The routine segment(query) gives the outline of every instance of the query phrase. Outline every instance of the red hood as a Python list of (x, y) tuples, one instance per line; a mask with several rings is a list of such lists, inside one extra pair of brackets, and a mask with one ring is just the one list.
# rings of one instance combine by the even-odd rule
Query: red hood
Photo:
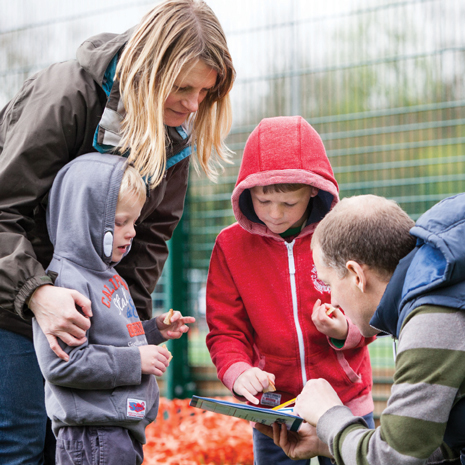
[(314, 230), (319, 220), (339, 201), (338, 186), (336, 181), (322, 141), (317, 132), (300, 116), (293, 117), (277, 117), (263, 119), (250, 135), (245, 146), (237, 182), (232, 195), (232, 204), (235, 217), (241, 226), (249, 232), (265, 236), (269, 236), (280, 239), (280, 236), (273, 233), (263, 224), (253, 219), (254, 214), (248, 190), (253, 187), (281, 183), (299, 183), (311, 185), (319, 189), (319, 193), (312, 201), (312, 212), (303, 233), (308, 234)]

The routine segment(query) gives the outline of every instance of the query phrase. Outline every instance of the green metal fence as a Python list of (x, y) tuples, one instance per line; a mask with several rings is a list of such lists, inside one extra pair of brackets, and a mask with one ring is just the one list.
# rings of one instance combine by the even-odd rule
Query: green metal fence
[[(465, 17), (464, 2), (451, 0), (383, 1), (338, 2), (337, 10), (312, 12), (307, 3), (294, 1), (269, 12), (259, 25), (228, 31), (229, 42), (232, 50), (240, 50), (241, 44), (248, 49), (234, 57), (238, 66), (238, 76), (233, 95), (236, 119), (228, 140), (230, 148), (235, 151), (234, 166), (228, 166), (216, 185), (192, 172), (184, 228), (188, 243), (186, 250), (189, 265), (187, 310), (200, 320), (189, 339), (189, 362), (192, 367), (212, 364), (205, 346), (204, 295), (209, 258), (216, 236), (222, 228), (234, 222), (230, 202), (243, 148), (248, 135), (263, 117), (298, 114), (304, 116), (321, 134), (340, 187), (341, 197), (371, 193), (394, 199), (415, 219), (441, 199), (464, 190), (465, 132), (465, 35), (461, 26)], [(389, 381), (394, 365), (390, 338), (382, 338), (370, 347), (375, 380), (381, 382)], [(270, 9), (271, 2), (263, 3), (263, 10)]]

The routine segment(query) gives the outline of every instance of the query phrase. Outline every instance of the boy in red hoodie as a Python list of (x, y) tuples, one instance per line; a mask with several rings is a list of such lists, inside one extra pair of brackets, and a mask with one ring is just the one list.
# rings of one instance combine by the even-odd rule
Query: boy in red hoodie
[[(372, 376), (367, 344), (373, 339), (366, 339), (338, 308), (331, 313), (329, 289), (318, 279), (310, 250), (312, 234), (318, 223), (339, 200), (337, 183), (319, 134), (301, 117), (277, 117), (263, 120), (251, 134), (246, 144), (239, 174), (232, 196), (232, 206), (237, 222), (220, 233), (212, 253), (207, 284), (207, 320), (210, 331), (207, 337), (207, 345), (221, 381), (238, 398), (269, 409), (297, 396), (309, 378), (325, 378), (334, 387), (342, 401), (356, 415), (364, 417), (373, 428)], [(271, 439), (254, 429), (253, 434), (255, 465), (283, 464), (304, 465), (310, 461), (292, 461)], [(332, 463), (327, 458), (319, 457), (320, 464)]]

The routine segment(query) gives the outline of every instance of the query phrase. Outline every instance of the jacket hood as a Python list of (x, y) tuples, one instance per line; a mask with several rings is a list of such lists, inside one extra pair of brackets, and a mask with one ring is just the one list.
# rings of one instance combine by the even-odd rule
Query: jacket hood
[(416, 248), (400, 261), (388, 285), (381, 301), (370, 323), (374, 327), (398, 336), (403, 322), (410, 311), (419, 306), (429, 304), (457, 308), (465, 308), (465, 249), (462, 244), (465, 236), (465, 193), (445, 199), (434, 206), (419, 218), (410, 233), (417, 238)]
[(77, 51), (77, 60), (82, 68), (88, 72), (96, 82), (102, 85), (104, 80), (104, 76), (110, 63), (117, 54), (124, 46), (136, 28), (132, 28), (122, 34), (106, 33), (101, 33), (90, 38), (83, 42)]
[(465, 237), (465, 193), (445, 199), (434, 206), (418, 219), (415, 226), (410, 230), (411, 234), (417, 238), (417, 246), (419, 250), (414, 259), (407, 274), (403, 292), (403, 299), (410, 298), (427, 291), (444, 286), (449, 286), (465, 279), (465, 249), (462, 244)]
[(115, 155), (95, 153), (91, 153), (78, 157), (63, 167), (58, 173), (49, 194), (49, 201), (47, 209), (47, 226), (50, 239), (54, 247), (54, 257), (66, 259), (85, 268), (97, 271), (104, 271), (110, 266), (113, 246), (113, 239), (115, 215), (119, 191), (126, 162), (125, 158)]
[(248, 232), (276, 238), (282, 240), (280, 236), (272, 232), (259, 220), (254, 211), (250, 193), (250, 188), (257, 186), (263, 186), (281, 183), (299, 183), (311, 185), (319, 189), (318, 195), (311, 200), (311, 212), (305, 228), (302, 234), (309, 234), (315, 229), (316, 225), (339, 200), (337, 184), (321, 138), (309, 123), (299, 116), (292, 117), (277, 117), (263, 119), (250, 135), (245, 146), (238, 178), (232, 196), (232, 204), (235, 217), (239, 224)]

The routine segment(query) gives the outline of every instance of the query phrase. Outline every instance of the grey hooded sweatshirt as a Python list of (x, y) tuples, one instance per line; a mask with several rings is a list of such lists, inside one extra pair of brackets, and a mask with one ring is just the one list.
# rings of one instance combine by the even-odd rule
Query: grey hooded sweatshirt
[(60, 427), (77, 425), (120, 426), (129, 429), (138, 442), (145, 443), (145, 426), (156, 418), (159, 399), (159, 389), (154, 375), (141, 374), (141, 359), (138, 346), (159, 343), (164, 340), (157, 327), (155, 318), (141, 323), (126, 283), (113, 267), (111, 261), (116, 205), (126, 159), (115, 155), (92, 153), (78, 157), (60, 170), (50, 191), (47, 213), (47, 226), (54, 249), (53, 258), (47, 270), (57, 286), (75, 289), (90, 299), (92, 304), (91, 326), (87, 333), (87, 342), (79, 347), (70, 347), (59, 341), (64, 350), (69, 354), (69, 362), (59, 359), (51, 349), (37, 322), (33, 319), (34, 344), (41, 370), (45, 379), (46, 407), (55, 435)]

